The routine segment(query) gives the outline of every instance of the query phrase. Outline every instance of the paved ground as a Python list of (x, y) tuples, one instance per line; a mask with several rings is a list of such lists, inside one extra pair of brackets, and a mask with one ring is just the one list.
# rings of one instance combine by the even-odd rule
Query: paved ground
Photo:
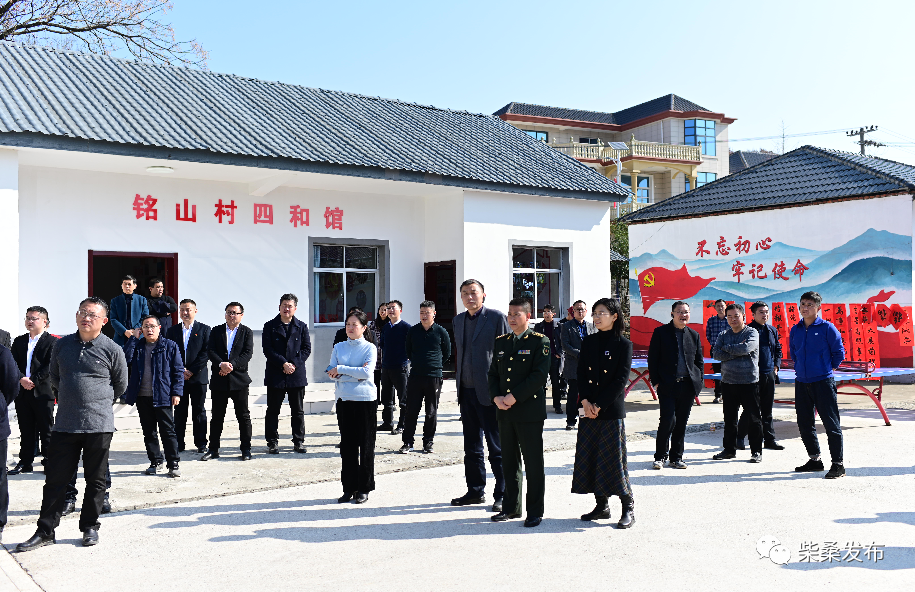
[[(582, 523), (576, 516), (589, 509), (592, 499), (568, 493), (575, 434), (564, 431), (561, 417), (551, 414), (546, 433), (548, 477), (547, 518), (537, 530), (522, 529), (519, 522), (493, 525), (482, 507), (452, 508), (446, 501), (463, 492), (460, 425), (452, 394), (444, 394), (435, 455), (396, 455), (399, 437), (379, 435), (377, 489), (366, 506), (337, 505), (339, 460), (333, 445), (337, 437), (333, 415), (308, 416), (308, 455), (265, 456), (262, 405), (255, 412), (255, 460), (243, 463), (233, 456), (203, 464), (186, 455), (181, 480), (140, 474), (148, 464), (134, 419), (122, 411), (112, 457), (114, 514), (103, 518), (102, 544), (92, 550), (79, 547), (76, 517), (65, 518), (58, 532), (59, 544), (22, 555), (0, 555), (0, 589), (72, 590), (76, 582), (91, 582), (97, 590), (145, 590), (176, 585), (192, 590), (222, 588), (238, 590), (289, 585), (291, 572), (301, 585), (316, 590), (345, 588), (400, 589), (411, 584), (450, 590), (487, 587), (492, 589), (594, 587), (608, 581), (641, 589), (657, 586), (691, 589), (719, 582), (726, 575), (744, 589), (771, 589), (779, 584), (815, 589), (834, 584), (846, 589), (879, 582), (887, 590), (915, 573), (915, 505), (912, 501), (914, 449), (899, 445), (915, 436), (912, 386), (890, 386), (886, 394), (893, 426), (887, 428), (866, 397), (841, 397), (849, 476), (837, 482), (791, 472), (805, 458), (790, 406), (778, 406), (776, 430), (787, 451), (766, 451), (762, 465), (709, 460), (720, 445), (721, 432), (708, 432), (709, 423), (720, 421), (720, 405), (694, 406), (687, 442), (688, 471), (649, 470), (658, 408), (646, 391), (634, 392), (627, 401), (630, 469), (636, 497), (637, 525), (629, 531)], [(33, 533), (43, 475), (11, 477), (11, 520), (3, 536), (8, 549)], [(822, 548), (832, 540), (845, 556), (850, 543), (883, 545), (883, 559), (875, 562), (859, 550), (862, 562), (800, 563), (802, 543), (816, 543)], [(790, 562), (782, 567), (756, 554), (757, 539), (774, 535), (790, 552)], [(226, 443), (237, 437), (237, 426), (230, 426)], [(778, 397), (791, 395), (789, 386)]]

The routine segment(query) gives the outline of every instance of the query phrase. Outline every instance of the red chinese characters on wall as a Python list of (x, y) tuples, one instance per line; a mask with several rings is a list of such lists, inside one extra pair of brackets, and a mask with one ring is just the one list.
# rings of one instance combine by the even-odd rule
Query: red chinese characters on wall
[(184, 198), (183, 209), (183, 215), (182, 213), (180, 204), (175, 204), (176, 216), (176, 221), (180, 221), (197, 222), (196, 205), (191, 205), (190, 215), (188, 214), (189, 206), (189, 200)]
[[(732, 266), (731, 270), (739, 283), (741, 282), (741, 276), (745, 273), (755, 280), (767, 279), (771, 276), (767, 271), (764, 263), (747, 262), (737, 260)], [(735, 254), (749, 254), (753, 244), (752, 240), (739, 235), (734, 243), (729, 246), (726, 237), (722, 235), (717, 241), (715, 255), (720, 256), (728, 256), (733, 248)], [(771, 279), (787, 281), (791, 278), (786, 274), (790, 271), (801, 283), (804, 273), (811, 269), (798, 258), (793, 268), (789, 268), (783, 260), (773, 263)], [(708, 240), (704, 239), (697, 241), (696, 257), (701, 258), (711, 254)], [(766, 251), (772, 248), (772, 237), (767, 237), (756, 242), (755, 251)], [(743, 267), (748, 267), (747, 271), (743, 271)]]
[(140, 219), (144, 217), (145, 214), (145, 220), (157, 220), (157, 210), (155, 206), (158, 200), (148, 195), (144, 199), (140, 194), (136, 194), (133, 204), (133, 208), (136, 215), (136, 219)]
[(342, 224), (344, 211), (338, 207), (332, 209), (328, 206), (325, 211), (324, 215), (325, 219), (326, 228), (331, 229), (342, 230), (343, 228)]
[(309, 216), (309, 209), (303, 208), (297, 205), (290, 206), (290, 223), (292, 223), (294, 228), (301, 226), (304, 227), (310, 225)]
[[(140, 194), (136, 194), (131, 206), (137, 220), (142, 219), (153, 221), (158, 221), (157, 199), (148, 194), (144, 199)], [(220, 197), (217, 202), (213, 204), (216, 223), (234, 225), (236, 221), (236, 214), (241, 215), (241, 211), (234, 200), (224, 200)], [(274, 225), (274, 204), (266, 203), (253, 203), (251, 223), (256, 225), (261, 224)], [(186, 198), (181, 202), (175, 204), (175, 221), (197, 223), (197, 204), (193, 203), (190, 199)], [(310, 209), (298, 205), (292, 205), (289, 210), (290, 214), (289, 223), (293, 228), (306, 227), (310, 226)], [(342, 230), (344, 212), (343, 208), (327, 206), (324, 215), (327, 229)]]
[(707, 242), (706, 240), (702, 240), (697, 242), (697, 249), (696, 256), (703, 258), (705, 254), (710, 254), (709, 250), (705, 249)]
[(230, 204), (223, 204), (223, 200), (220, 198), (217, 204), (213, 204), (216, 210), (214, 217), (217, 217), (220, 224), (223, 223), (223, 218), (225, 215), (228, 224), (234, 224), (235, 220), (235, 212), (237, 208), (233, 199)]
[(254, 224), (266, 224), (273, 225), (273, 208), (272, 204), (264, 204), (254, 203)]

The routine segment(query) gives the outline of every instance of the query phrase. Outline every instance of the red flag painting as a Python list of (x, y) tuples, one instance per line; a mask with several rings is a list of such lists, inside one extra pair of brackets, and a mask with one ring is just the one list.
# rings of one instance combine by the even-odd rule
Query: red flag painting
[(672, 270), (659, 267), (652, 267), (641, 272), (638, 277), (643, 309), (647, 313), (648, 309), (655, 303), (662, 300), (684, 300), (696, 295), (701, 290), (716, 278), (703, 278), (696, 276), (690, 276), (685, 264), (680, 269)]
[(888, 292), (881, 289), (878, 294), (867, 299), (867, 303), (876, 303), (885, 302), (897, 291), (893, 290)]

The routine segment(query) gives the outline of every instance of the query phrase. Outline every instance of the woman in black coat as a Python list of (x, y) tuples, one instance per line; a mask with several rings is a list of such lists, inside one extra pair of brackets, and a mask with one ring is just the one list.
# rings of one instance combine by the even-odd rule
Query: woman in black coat
[(630, 528), (634, 522), (634, 503), (627, 468), (626, 441), (624, 422), (625, 412), (624, 404), (625, 390), (631, 368), (632, 343), (621, 334), (623, 322), (620, 304), (614, 299), (602, 298), (592, 306), (592, 317), (597, 332), (584, 338), (580, 352), (578, 368), (579, 400), (581, 421), (579, 427), (572, 485), (572, 493), (593, 493), (597, 504), (592, 511), (580, 517), (585, 521), (610, 518), (608, 502), (610, 496), (618, 495), (622, 502), (622, 514), (617, 528)]

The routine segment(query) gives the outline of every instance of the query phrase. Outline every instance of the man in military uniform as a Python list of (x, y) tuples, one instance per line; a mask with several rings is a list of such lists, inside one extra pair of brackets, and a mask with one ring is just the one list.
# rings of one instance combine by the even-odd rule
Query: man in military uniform
[(546, 336), (532, 331), (528, 326), (532, 311), (530, 301), (523, 299), (513, 299), (509, 304), (507, 319), (512, 332), (497, 337), (494, 344), (494, 353), (488, 376), (490, 395), (498, 409), (497, 416), (502, 447), (503, 469), (506, 483), (502, 511), (491, 518), (495, 523), (521, 517), (522, 461), (526, 469), (528, 486), (526, 527), (537, 527), (541, 522), (544, 510), (545, 478), (543, 444), (543, 426), (547, 416), (545, 386), (550, 367), (550, 342)]

